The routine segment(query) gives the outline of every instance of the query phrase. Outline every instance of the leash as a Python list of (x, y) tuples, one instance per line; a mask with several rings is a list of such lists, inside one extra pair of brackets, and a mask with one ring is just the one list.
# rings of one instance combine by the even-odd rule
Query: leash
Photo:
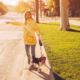
[(40, 39), (39, 42), (41, 54), (42, 57), (44, 54), (42, 54), (42, 50), (41, 45), (42, 47), (42, 41)]

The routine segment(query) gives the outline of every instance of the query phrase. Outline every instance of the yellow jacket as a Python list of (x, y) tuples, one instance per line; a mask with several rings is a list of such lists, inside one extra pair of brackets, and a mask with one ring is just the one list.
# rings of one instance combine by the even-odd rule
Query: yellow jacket
[[(37, 42), (35, 34), (35, 31), (37, 35), (39, 35), (39, 31), (38, 27), (36, 23), (33, 19), (29, 19), (28, 21), (27, 19), (27, 24), (26, 25), (22, 22), (9, 22), (12, 24), (18, 26), (23, 26), (23, 34), (24, 40), (24, 44), (31, 45), (35, 45)], [(33, 39), (32, 42), (29, 42), (26, 40), (27, 36), (33, 37), (31, 38)]]

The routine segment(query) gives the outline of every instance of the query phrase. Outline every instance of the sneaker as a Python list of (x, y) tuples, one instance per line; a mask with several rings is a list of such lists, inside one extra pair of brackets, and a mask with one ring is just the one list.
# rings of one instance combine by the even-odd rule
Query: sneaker
[(31, 68), (35, 67), (33, 66), (35, 65), (31, 65)]
[(30, 71), (33, 67), (34, 69), (34, 65), (31, 65), (29, 68)]

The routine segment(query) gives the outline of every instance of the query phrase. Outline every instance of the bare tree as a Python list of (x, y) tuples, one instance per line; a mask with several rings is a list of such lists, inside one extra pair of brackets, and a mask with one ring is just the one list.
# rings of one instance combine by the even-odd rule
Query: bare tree
[(60, 29), (58, 30), (69, 30), (70, 29), (68, 16), (67, 4), (67, 0), (60, 0), (60, 18), (61, 16)]

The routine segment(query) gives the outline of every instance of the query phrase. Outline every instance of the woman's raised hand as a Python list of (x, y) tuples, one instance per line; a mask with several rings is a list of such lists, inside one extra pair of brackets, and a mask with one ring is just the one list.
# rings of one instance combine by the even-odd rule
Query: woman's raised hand
[(6, 24), (9, 24), (11, 22), (6, 22)]

